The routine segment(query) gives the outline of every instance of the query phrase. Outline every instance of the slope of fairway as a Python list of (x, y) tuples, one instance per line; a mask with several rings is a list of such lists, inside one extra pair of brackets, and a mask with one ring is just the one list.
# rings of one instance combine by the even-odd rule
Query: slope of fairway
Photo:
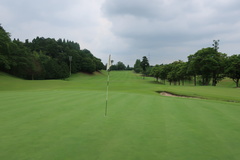
[[(108, 116), (104, 117), (105, 102), (106, 94), (106, 81), (107, 75), (103, 71), (103, 74), (97, 73), (95, 75), (77, 74), (66, 80), (27, 81), (8, 76), (8, 75), (1, 73), (0, 79), (0, 160), (50, 160), (54, 159), (61, 160), (69, 159), (74, 160), (84, 159), (89, 160), (123, 160), (121, 159), (130, 160), (193, 160), (235, 160), (240, 159), (240, 116), (240, 104), (214, 100), (195, 99), (174, 97), (165, 97), (158, 94), (154, 91), (161, 90), (166, 90), (189, 94), (195, 94), (194, 90), (187, 91), (184, 87), (178, 86), (165, 86), (152, 83), (152, 79), (143, 79), (137, 75), (130, 72), (110, 72), (110, 78), (108, 112)], [(225, 87), (219, 87), (219, 92), (223, 91)], [(197, 95), (203, 91), (198, 91)], [(205, 89), (209, 91), (210, 87)]]
[[(121, 71), (110, 72), (110, 91), (138, 93), (139, 94), (150, 94), (155, 95), (159, 91), (165, 91), (170, 92), (174, 94), (188, 96), (193, 97), (197, 97), (205, 99), (219, 100), (231, 102), (240, 102), (240, 89), (232, 87), (233, 85), (232, 81), (228, 80), (220, 83), (218, 87), (208, 86), (191, 86), (193, 85), (180, 86), (168, 85), (170, 84), (163, 85), (155, 83), (154, 79), (150, 77), (146, 77), (144, 80), (140, 75), (135, 74), (130, 71), (121, 72)], [(72, 75), (72, 77), (64, 80), (34, 80), (36, 81), (28, 80), (24, 80), (10, 76), (4, 73), (0, 72), (0, 91), (26, 91), (33, 90), (31, 91), (50, 90), (88, 90), (105, 91), (106, 89), (107, 73), (103, 71), (102, 73), (87, 74), (81, 73)]]

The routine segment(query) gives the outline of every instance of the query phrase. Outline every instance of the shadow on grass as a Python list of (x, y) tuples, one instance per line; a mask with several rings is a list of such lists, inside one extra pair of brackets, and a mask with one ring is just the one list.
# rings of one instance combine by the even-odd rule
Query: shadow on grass
[(148, 81), (148, 83), (155, 84), (166, 85), (164, 83), (157, 81)]

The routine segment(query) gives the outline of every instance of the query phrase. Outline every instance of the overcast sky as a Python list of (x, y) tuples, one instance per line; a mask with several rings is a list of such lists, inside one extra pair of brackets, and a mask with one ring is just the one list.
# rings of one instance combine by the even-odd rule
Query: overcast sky
[(126, 65), (134, 66), (136, 59), (140, 59), (144, 56), (148, 57), (151, 65), (166, 63), (170, 63), (176, 60), (180, 60), (187, 61), (187, 56), (194, 53), (200, 49), (212, 46), (213, 40), (220, 40), (219, 51), (229, 55), (236, 54), (240, 54), (240, 0), (215, 0), (211, 1), (207, 0), (0, 0), (0, 22), (6, 31), (11, 32), (11, 38), (19, 38), (22, 42), (26, 39), (32, 40), (37, 37), (63, 38), (77, 42), (80, 44), (81, 49), (89, 49), (96, 57), (101, 58), (105, 64), (110, 53), (115, 63), (121, 61)]

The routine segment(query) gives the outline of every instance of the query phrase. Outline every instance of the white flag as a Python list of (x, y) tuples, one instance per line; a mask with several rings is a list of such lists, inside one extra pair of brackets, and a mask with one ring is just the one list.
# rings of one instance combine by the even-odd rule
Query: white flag
[(107, 65), (107, 70), (106, 68), (107, 72), (110, 68), (112, 64), (111, 63), (111, 55), (109, 55), (109, 59)]

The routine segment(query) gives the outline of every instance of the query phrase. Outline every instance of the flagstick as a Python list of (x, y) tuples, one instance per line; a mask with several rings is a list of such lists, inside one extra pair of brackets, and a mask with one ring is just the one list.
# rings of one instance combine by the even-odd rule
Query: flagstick
[(107, 89), (106, 96), (106, 100), (105, 113), (105, 118), (107, 116), (107, 112), (108, 100), (108, 95), (109, 81), (109, 71), (108, 69), (108, 74), (107, 85)]

